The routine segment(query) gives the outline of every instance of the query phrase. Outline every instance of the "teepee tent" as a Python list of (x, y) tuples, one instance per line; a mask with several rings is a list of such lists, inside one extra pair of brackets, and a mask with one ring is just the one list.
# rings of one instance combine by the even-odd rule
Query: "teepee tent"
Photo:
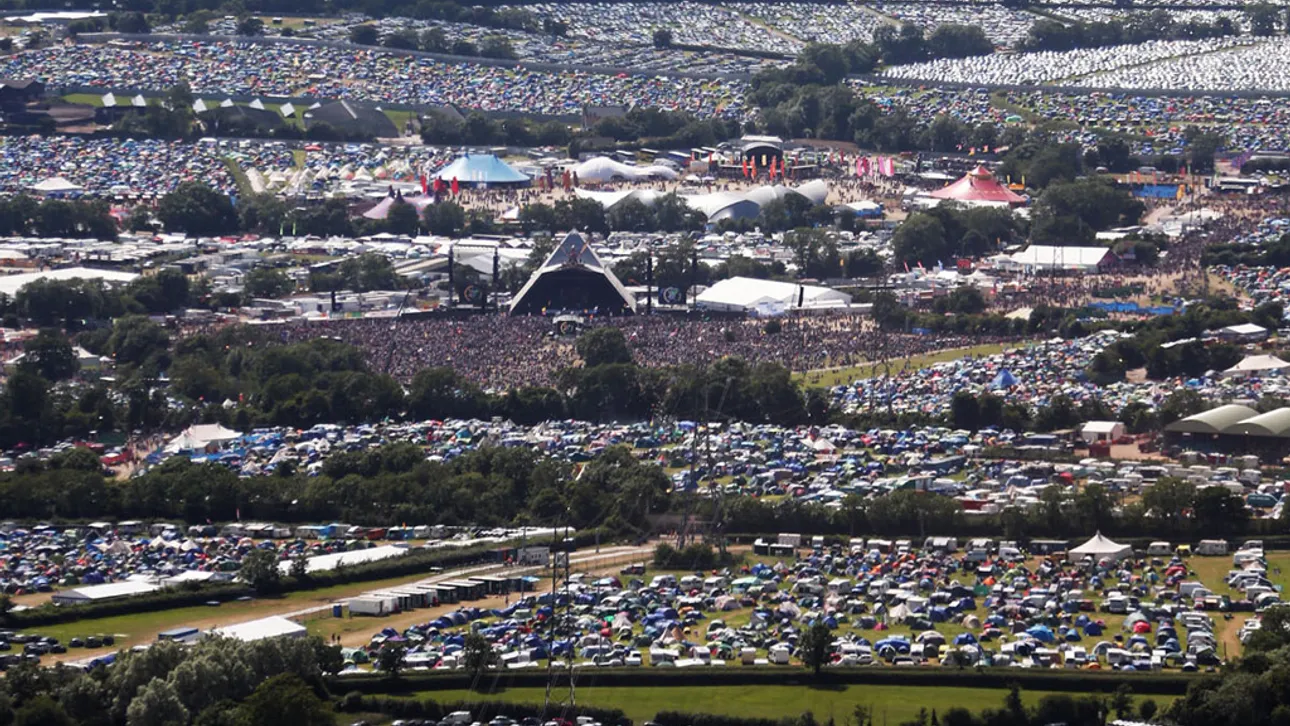
[(1017, 380), (1007, 369), (1003, 369), (995, 376), (990, 385), (991, 389), (1004, 389), (1009, 388), (1017, 384)]

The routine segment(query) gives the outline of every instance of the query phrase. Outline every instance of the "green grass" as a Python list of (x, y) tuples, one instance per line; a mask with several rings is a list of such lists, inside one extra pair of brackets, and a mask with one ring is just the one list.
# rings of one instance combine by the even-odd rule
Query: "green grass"
[[(938, 363), (957, 360), (969, 355), (978, 356), (998, 354), (1008, 347), (1017, 347), (997, 344), (989, 344), (964, 348), (941, 351), (913, 357), (909, 359), (893, 359), (890, 363), (890, 368), (893, 375), (897, 375), (904, 369), (915, 370), (928, 367)], [(868, 363), (857, 366), (809, 371), (794, 375), (809, 385), (830, 387), (836, 385), (849, 383), (858, 378), (866, 378), (883, 374), (886, 368), (880, 363)]]
[(102, 107), (102, 102), (101, 95), (80, 93), (70, 94), (62, 96), (63, 100), (69, 103), (89, 105), (95, 107)]
[(383, 109), (383, 113), (394, 123), (400, 134), (403, 133), (406, 125), (410, 119), (415, 119), (417, 115), (414, 111), (400, 110), (393, 110)]
[(233, 177), (240, 194), (244, 196), (250, 196), (253, 192), (249, 181), (245, 173), (240, 166), (235, 160), (225, 157), (224, 162), (228, 170)]
[[(999, 689), (940, 687), (855, 685), (822, 687), (757, 685), (738, 686), (591, 687), (580, 685), (576, 689), (577, 704), (620, 709), (637, 724), (650, 720), (661, 710), (720, 714), (737, 717), (777, 718), (798, 716), (809, 709), (821, 723), (831, 717), (838, 723), (850, 718), (857, 704), (872, 708), (875, 724), (894, 724), (916, 717), (921, 707), (943, 714), (952, 707), (963, 707), (975, 712), (988, 708), (1001, 708), (1005, 691)], [(544, 688), (513, 688), (489, 695), (465, 689), (417, 692), (414, 697), (444, 702), (489, 700), (513, 703), (542, 704), (545, 696)], [(1048, 691), (1023, 691), (1023, 698), (1028, 705), (1035, 705)], [(1174, 696), (1151, 696), (1162, 708), (1173, 700)]]
[[(311, 18), (315, 21), (316, 25), (308, 27), (305, 26), (305, 18), (297, 17), (262, 15), (264, 16), (259, 16), (264, 23), (266, 30), (275, 29), (290, 28), (297, 31), (302, 30), (308, 31), (338, 22), (340, 19), (318, 18)], [(284, 22), (276, 24), (272, 22), (273, 17), (282, 17)]]
[(87, 619), (66, 623), (31, 628), (26, 631), (46, 636), (54, 636), (65, 642), (71, 638), (97, 634), (111, 634), (117, 636), (119, 646), (152, 641), (160, 631), (219, 618), (222, 623), (229, 624), (267, 616), (271, 614), (303, 609), (315, 604), (357, 595), (363, 592), (391, 587), (426, 578), (426, 573), (379, 580), (342, 584), (313, 590), (293, 592), (278, 598), (259, 598), (244, 602), (228, 602), (218, 607), (196, 606), (160, 611)]

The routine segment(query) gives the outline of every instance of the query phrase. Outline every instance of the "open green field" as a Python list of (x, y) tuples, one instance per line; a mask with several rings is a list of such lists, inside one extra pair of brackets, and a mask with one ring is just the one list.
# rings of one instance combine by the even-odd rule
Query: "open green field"
[[(579, 685), (576, 690), (577, 704), (622, 709), (636, 724), (651, 720), (658, 712), (667, 710), (720, 714), (738, 717), (776, 718), (795, 716), (810, 710), (821, 723), (831, 717), (838, 723), (850, 718), (857, 704), (873, 709), (875, 724), (895, 724), (915, 717), (921, 707), (941, 714), (956, 706), (974, 711), (1001, 707), (1006, 692), (1002, 689), (905, 686), (856, 685), (816, 687), (803, 685), (600, 687)], [(485, 695), (467, 689), (417, 692), (414, 697), (442, 702), (495, 700), (501, 703), (543, 704), (545, 696), (544, 688), (515, 688)], [(1033, 705), (1050, 692), (1022, 691), (1026, 705)], [(1162, 708), (1171, 703), (1175, 695), (1149, 696)]]
[[(966, 356), (981, 356), (997, 354), (1010, 347), (1019, 347), (996, 344), (987, 344), (976, 346), (935, 352), (913, 357), (909, 359), (894, 359), (889, 363), (893, 376), (903, 370), (917, 370), (939, 363), (957, 360)], [(808, 385), (829, 387), (849, 383), (857, 379), (867, 378), (883, 374), (886, 368), (880, 363), (866, 363), (857, 366), (809, 371), (793, 375)]]
[[(99, 634), (111, 634), (117, 637), (116, 648), (105, 648), (98, 652), (107, 652), (119, 647), (152, 642), (158, 632), (177, 627), (190, 626), (206, 629), (253, 619), (297, 611), (349, 597), (374, 589), (381, 589), (424, 579), (428, 573), (423, 573), (379, 580), (345, 584), (305, 591), (298, 591), (276, 598), (257, 598), (246, 601), (226, 602), (219, 606), (195, 606), (159, 611), (80, 620), (73, 622), (29, 628), (25, 631), (58, 638), (65, 643), (71, 638)], [(92, 655), (95, 651), (79, 649), (69, 654), (74, 657), (83, 654)]]
[[(258, 16), (263, 22), (267, 31), (274, 29), (290, 28), (297, 31), (302, 30), (329, 25), (340, 22), (338, 18), (309, 18), (314, 22), (314, 26), (305, 26), (306, 17), (273, 16), (262, 15)], [(273, 17), (282, 17), (282, 23), (276, 23), (273, 22)]]

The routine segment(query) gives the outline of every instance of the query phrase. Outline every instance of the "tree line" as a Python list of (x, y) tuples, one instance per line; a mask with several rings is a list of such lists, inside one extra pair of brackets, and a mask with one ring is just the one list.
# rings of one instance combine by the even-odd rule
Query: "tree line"
[(290, 723), (305, 726), (330, 726), (336, 717), (324, 676), (339, 672), (344, 665), (339, 646), (328, 645), (316, 638), (270, 638), (248, 643), (218, 638), (204, 639), (192, 647), (164, 640), (144, 649), (121, 651), (110, 668), (100, 667), (88, 672), (72, 668), (49, 669), (26, 663), (9, 670), (0, 688), (0, 721), (18, 726), (136, 726), (202, 724), (241, 726), (270, 723)]
[(381, 527), (405, 523), (458, 526), (559, 525), (637, 534), (647, 529), (647, 515), (668, 510), (668, 477), (656, 463), (643, 462), (622, 446), (608, 449), (577, 467), (524, 447), (483, 446), (446, 461), (428, 461), (421, 443), (399, 442), (370, 448), (342, 447), (321, 458), (282, 461), (264, 474), (246, 477), (219, 463), (194, 463), (184, 457), (170, 458), (139, 476), (118, 482), (104, 477), (95, 455), (85, 449), (73, 449), (44, 464), (26, 460), (15, 471), (0, 473), (0, 488), (15, 518), (75, 520), (141, 518), (193, 523), (231, 521), (238, 517), (283, 522), (352, 521)]

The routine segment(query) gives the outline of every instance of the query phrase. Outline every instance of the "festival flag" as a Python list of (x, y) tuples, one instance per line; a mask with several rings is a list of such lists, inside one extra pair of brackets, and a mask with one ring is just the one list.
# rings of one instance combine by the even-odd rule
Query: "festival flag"
[(457, 196), (460, 192), (460, 187), (458, 178), (454, 176), (451, 181), (451, 191), (453, 196)]
[(428, 182), (426, 177), (424, 174), (420, 176), (420, 184), (423, 196), (424, 195), (428, 194)]

